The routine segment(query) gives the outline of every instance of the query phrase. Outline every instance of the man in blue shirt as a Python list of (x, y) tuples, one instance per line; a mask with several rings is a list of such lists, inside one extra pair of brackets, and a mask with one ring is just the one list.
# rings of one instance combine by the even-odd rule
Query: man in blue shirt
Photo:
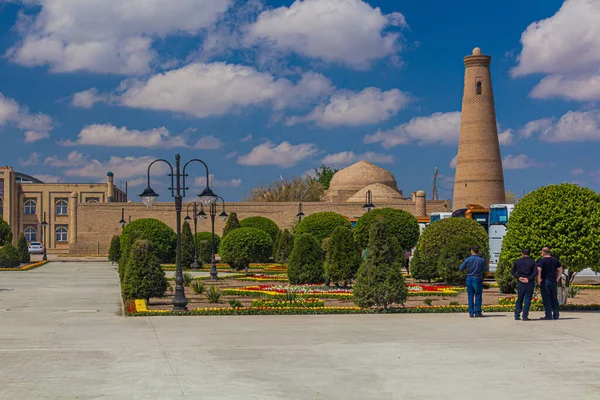
[(563, 271), (563, 268), (559, 260), (551, 255), (550, 249), (547, 247), (542, 248), (542, 259), (539, 260), (537, 264), (538, 274), (538, 283), (540, 287), (545, 314), (545, 317), (541, 318), (543, 320), (555, 320), (559, 319), (559, 305), (557, 295), (557, 284), (561, 279)]
[(471, 248), (471, 255), (465, 259), (459, 268), (460, 271), (467, 269), (466, 287), (468, 296), (468, 306), (470, 317), (483, 317), (482, 312), (482, 300), (483, 280), (484, 274), (489, 270), (485, 259), (479, 255), (479, 247), (476, 245)]

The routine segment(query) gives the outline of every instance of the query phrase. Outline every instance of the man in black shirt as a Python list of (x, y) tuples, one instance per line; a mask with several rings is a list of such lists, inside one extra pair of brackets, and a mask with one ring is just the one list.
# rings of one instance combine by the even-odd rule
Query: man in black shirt
[(545, 313), (545, 317), (540, 319), (546, 320), (559, 319), (559, 307), (557, 295), (557, 284), (562, 275), (563, 269), (558, 259), (551, 256), (549, 247), (544, 247), (542, 250), (542, 259), (539, 260), (537, 264), (538, 274), (538, 283), (540, 286)]
[(530, 256), (530, 249), (522, 249), (522, 258), (515, 261), (511, 271), (512, 275), (519, 280), (518, 285), (518, 296), (515, 309), (515, 320), (520, 320), (521, 310), (523, 313), (523, 321), (529, 321), (528, 314), (535, 286), (535, 279), (538, 274), (535, 261)]

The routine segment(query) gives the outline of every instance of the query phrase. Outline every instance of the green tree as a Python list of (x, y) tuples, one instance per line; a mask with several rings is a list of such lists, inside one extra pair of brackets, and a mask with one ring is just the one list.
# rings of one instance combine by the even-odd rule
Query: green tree
[[(198, 254), (199, 262), (206, 264), (210, 264), (212, 260), (212, 236), (211, 232), (198, 232), (196, 236), (196, 241), (198, 248)], [(216, 233), (214, 236), (215, 254), (219, 254), (221, 239)]]
[(181, 238), (181, 264), (184, 269), (190, 268), (194, 261), (195, 248), (194, 250), (195, 242), (189, 223), (186, 220), (182, 225)]
[(404, 304), (408, 296), (408, 291), (406, 287), (398, 252), (399, 247), (396, 237), (389, 232), (389, 227), (381, 221), (376, 221), (372, 226), (366, 259), (359, 269), (353, 288), (353, 299), (356, 305), (363, 307), (382, 306), (385, 310), (392, 304)]
[(316, 178), (317, 180), (325, 190), (329, 190), (331, 180), (334, 174), (338, 172), (338, 169), (333, 169), (328, 166), (322, 165), (319, 169), (315, 169)]
[(422, 233), (417, 243), (413, 258), (410, 264), (410, 271), (411, 275), (414, 279), (431, 281), (439, 276), (438, 269), (438, 263), (443, 247), (452, 239), (456, 237), (472, 237), (479, 244), (482, 255), (488, 255), (488, 237), (486, 231), (479, 223), (472, 219), (464, 218), (448, 218), (431, 223)]
[(282, 232), (281, 230), (278, 230), (278, 232), (273, 243), (272, 257), (274, 261), (274, 262), (278, 262), (277, 259), (277, 252), (279, 245), (280, 240)]
[(17, 246), (18, 257), (20, 262), (23, 263), (29, 263), (30, 261), (30, 257), (28, 245), (25, 236), (23, 232), (21, 232), (18, 239)]
[(108, 259), (113, 263), (118, 262), (121, 256), (120, 241), (120, 236), (116, 235), (112, 237), (109, 249), (109, 254)]
[(128, 264), (122, 288), (123, 296), (126, 300), (145, 299), (147, 303), (153, 297), (162, 297), (168, 288), (168, 283), (164, 272), (161, 268), (159, 259), (151, 249), (151, 243), (147, 240), (136, 240), (130, 249), (131, 253), (128, 258)]
[(509, 219), (507, 233), (503, 241), (499, 263), (495, 275), (501, 290), (505, 293), (513, 292), (517, 284), (510, 271), (515, 260), (520, 257), (522, 248), (529, 248), (534, 258), (545, 245), (550, 248), (553, 256), (557, 257), (567, 270), (565, 275), (567, 287), (571, 284), (577, 273), (588, 268), (600, 273), (600, 196), (592, 190), (571, 184), (561, 184), (542, 187), (524, 196), (516, 205)]
[(308, 176), (301, 178), (294, 176), (291, 180), (286, 178), (286, 180), (278, 179), (268, 184), (263, 184), (250, 190), (250, 194), (244, 198), (244, 201), (259, 202), (313, 202), (320, 201), (324, 191), (323, 187), (314, 177)]
[(371, 228), (376, 221), (382, 221), (387, 227), (387, 231), (396, 238), (402, 251), (406, 251), (412, 249), (418, 241), (420, 231), (417, 219), (410, 213), (400, 209), (384, 208), (372, 210), (362, 215), (358, 220), (354, 232), (357, 243), (363, 248), (367, 247), (368, 242), (370, 239), (370, 234)]
[(288, 268), (287, 266), (289, 284), (312, 284), (323, 283), (325, 280), (323, 258), (323, 251), (321, 245), (313, 235), (307, 234), (297, 234), (294, 242), (294, 246), (288, 260)]
[(247, 273), (250, 262), (266, 262), (271, 255), (273, 243), (269, 234), (262, 230), (255, 228), (240, 228), (230, 232), (221, 242), (220, 251), (220, 255), (223, 261), (227, 263), (232, 267), (239, 270), (244, 269)]
[(288, 229), (284, 229), (281, 235), (276, 253), (276, 257), (275, 261), (283, 264), (287, 263), (294, 246), (294, 238)]
[(262, 230), (267, 233), (270, 237), (272, 241), (276, 241), (276, 237), (279, 232), (279, 227), (275, 222), (268, 218), (260, 216), (255, 216), (246, 218), (240, 221), (241, 228), (254, 228)]
[(229, 214), (229, 215), (222, 233), (222, 234), (223, 239), (229, 232), (233, 230), (241, 227), (240, 223), (237, 216), (237, 213), (233, 212)]
[(348, 219), (342, 215), (334, 212), (321, 212), (309, 215), (301, 220), (295, 230), (295, 234), (302, 234), (307, 233), (313, 235), (321, 245), (325, 238), (329, 237), (337, 227), (342, 226), (351, 229), (352, 225)]
[(144, 239), (150, 241), (152, 251), (156, 253), (161, 263), (171, 263), (175, 261), (176, 235), (174, 231), (166, 224), (158, 220), (150, 218), (146, 218), (133, 221), (126, 225), (121, 234), (121, 248), (122, 254), (127, 254), (133, 242), (129, 237), (135, 233), (135, 239)]
[(355, 278), (357, 272), (361, 262), (361, 252), (355, 241), (352, 230), (345, 227), (337, 227), (328, 239), (327, 250), (325, 258), (325, 274), (329, 281), (333, 282), (337, 285), (338, 283), (342, 282), (346, 285)]
[[(481, 243), (478, 243), (476, 239), (470, 236), (456, 236), (458, 237), (451, 238), (443, 247), (438, 260), (438, 272), (440, 277), (449, 285), (464, 285), (467, 273), (466, 270), (459, 271), (459, 267), (466, 257), (467, 258), (471, 253), (471, 248), (475, 245), (483, 247)], [(482, 257), (487, 258), (485, 254), (481, 253)]]
[(0, 266), (7, 268), (15, 268), (20, 266), (19, 254), (17, 248), (10, 243), (6, 243), (2, 249), (0, 249)]
[(8, 243), (11, 243), (12, 241), (13, 236), (12, 231), (9, 224), (0, 216), (0, 246), (2, 246)]

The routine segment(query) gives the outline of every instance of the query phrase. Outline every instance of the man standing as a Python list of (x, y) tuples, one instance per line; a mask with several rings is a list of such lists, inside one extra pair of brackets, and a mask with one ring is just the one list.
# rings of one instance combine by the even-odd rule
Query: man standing
[(541, 318), (543, 320), (559, 319), (559, 307), (557, 295), (557, 283), (561, 278), (563, 269), (558, 259), (551, 256), (549, 247), (544, 247), (542, 250), (542, 259), (539, 260), (537, 264), (538, 276), (537, 280), (541, 290), (543, 305), (544, 305), (545, 317)]
[(523, 313), (523, 321), (529, 321), (528, 315), (535, 285), (535, 279), (538, 274), (535, 261), (530, 256), (530, 249), (523, 249), (521, 258), (515, 261), (511, 271), (512, 275), (519, 280), (518, 285), (518, 296), (515, 309), (515, 320), (520, 320), (521, 310)]
[(484, 274), (489, 270), (485, 259), (479, 256), (479, 247), (476, 245), (471, 248), (471, 255), (465, 259), (459, 268), (459, 270), (467, 269), (466, 285), (468, 297), (468, 306), (470, 317), (483, 317), (482, 312), (482, 300), (483, 280)]

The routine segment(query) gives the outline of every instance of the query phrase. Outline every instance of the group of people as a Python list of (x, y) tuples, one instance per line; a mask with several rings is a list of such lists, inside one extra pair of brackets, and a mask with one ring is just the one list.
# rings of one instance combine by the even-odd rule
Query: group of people
[[(544, 247), (541, 252), (542, 258), (537, 262), (530, 257), (530, 249), (523, 249), (521, 258), (514, 262), (511, 273), (518, 281), (518, 295), (514, 314), (515, 320), (529, 321), (529, 311), (534, 291), (536, 280), (540, 288), (545, 315), (541, 320), (554, 320), (559, 319), (558, 285), (562, 275), (563, 269), (558, 259), (552, 256), (549, 247)], [(468, 307), (470, 318), (482, 317), (482, 302), (483, 278), (489, 269), (485, 259), (479, 255), (479, 246), (472, 246), (471, 255), (465, 259), (459, 268), (461, 271), (467, 269), (466, 287), (468, 296)]]

